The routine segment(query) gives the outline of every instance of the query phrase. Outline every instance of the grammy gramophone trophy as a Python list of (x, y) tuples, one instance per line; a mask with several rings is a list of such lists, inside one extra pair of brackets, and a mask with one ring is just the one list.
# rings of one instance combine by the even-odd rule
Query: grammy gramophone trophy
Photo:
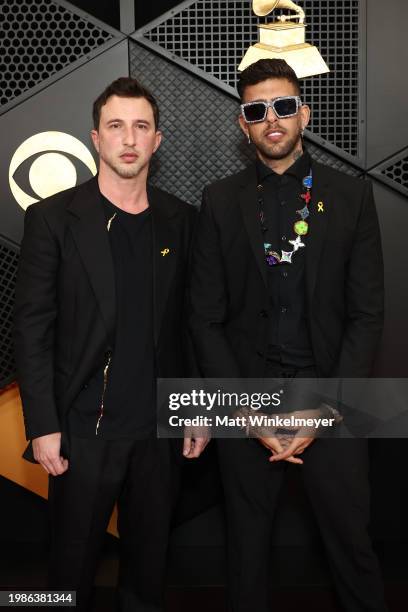
[(261, 59), (270, 58), (280, 58), (285, 60), (295, 71), (299, 79), (319, 74), (326, 73), (330, 71), (316, 47), (305, 42), (305, 14), (302, 8), (290, 0), (253, 0), (253, 12), (259, 16), (265, 16), (277, 9), (288, 9), (294, 11), (294, 15), (281, 15), (273, 22), (259, 25), (259, 42), (248, 49), (238, 69), (241, 71), (251, 64)]

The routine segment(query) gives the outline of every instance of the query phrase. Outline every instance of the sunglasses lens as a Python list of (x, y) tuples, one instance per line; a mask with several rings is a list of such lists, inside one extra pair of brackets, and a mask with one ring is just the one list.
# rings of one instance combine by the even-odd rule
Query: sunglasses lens
[(260, 101), (259, 103), (255, 103), (244, 107), (243, 111), (244, 115), (244, 119), (248, 122), (252, 122), (263, 121), (266, 115), (266, 105)]
[(297, 110), (297, 103), (296, 98), (285, 98), (287, 99), (276, 100), (274, 103), (274, 109), (277, 115), (281, 118), (287, 116), (296, 114)]

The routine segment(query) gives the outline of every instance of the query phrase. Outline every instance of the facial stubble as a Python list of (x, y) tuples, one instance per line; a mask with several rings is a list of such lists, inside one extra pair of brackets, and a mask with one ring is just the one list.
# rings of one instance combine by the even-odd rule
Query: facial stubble
[(301, 143), (301, 132), (296, 133), (290, 140), (283, 144), (277, 143), (265, 143), (264, 141), (265, 135), (258, 139), (252, 139), (257, 149), (264, 158), (271, 160), (281, 160), (291, 155), (298, 148)]
[(127, 179), (136, 178), (142, 171), (147, 164), (142, 161), (140, 157), (131, 164), (122, 164), (120, 163), (105, 157), (101, 157), (107, 166), (109, 166), (119, 177)]

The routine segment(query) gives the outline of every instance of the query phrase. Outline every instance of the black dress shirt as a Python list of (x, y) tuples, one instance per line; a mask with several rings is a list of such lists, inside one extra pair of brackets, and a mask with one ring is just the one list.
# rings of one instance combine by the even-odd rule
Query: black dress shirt
[[(307, 235), (301, 237), (305, 247), (300, 248), (292, 255), (292, 262), (270, 266), (265, 262), (268, 270), (269, 320), (267, 359), (278, 364), (300, 368), (315, 366), (308, 329), (305, 287), (305, 252), (307, 248)], [(264, 243), (270, 243), (273, 250), (280, 254), (284, 251), (292, 251), (293, 246), (288, 242), (297, 238), (294, 228), (294, 223), (302, 218), (296, 211), (305, 207), (305, 201), (299, 196), (307, 191), (301, 182), (310, 173), (311, 161), (309, 154), (305, 152), (281, 176), (257, 159), (259, 205), (263, 208), (266, 229), (263, 233)]]

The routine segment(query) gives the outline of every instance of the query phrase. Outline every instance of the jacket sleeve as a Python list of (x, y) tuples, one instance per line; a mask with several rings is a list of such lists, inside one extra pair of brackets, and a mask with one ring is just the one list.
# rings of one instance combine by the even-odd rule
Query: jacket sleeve
[(356, 229), (351, 253), (348, 263), (345, 288), (346, 306), (346, 314), (345, 331), (338, 362), (333, 375), (339, 377), (366, 377), (370, 375), (376, 351), (382, 332), (384, 317), (384, 278), (381, 239), (377, 214), (375, 206), (371, 182), (367, 181), (364, 192), (361, 210)]
[(201, 378), (201, 371), (198, 363), (189, 325), (190, 316), (192, 311), (191, 306), (191, 294), (190, 287), (192, 259), (192, 253), (198, 216), (197, 209), (190, 205), (189, 208), (189, 213), (186, 217), (186, 222), (187, 228), (186, 235), (187, 239), (186, 243), (187, 263), (186, 284), (185, 288), (184, 305), (182, 323), (182, 336), (183, 350), (185, 361), (185, 376), (191, 378)]
[(27, 439), (32, 439), (46, 434), (61, 431), (56, 408), (54, 392), (54, 330), (56, 318), (56, 301), (57, 273), (59, 261), (59, 250), (57, 242), (53, 236), (41, 210), (38, 206), (33, 205), (28, 208), (25, 218), (24, 236), (22, 241), (16, 287), (14, 315), (14, 342), (17, 376), (21, 394)]
[(193, 258), (191, 284), (191, 302), (192, 314), (190, 318), (190, 327), (201, 372), (206, 377), (225, 377), (238, 378), (240, 374), (239, 367), (225, 333), (224, 326), (227, 317), (228, 299), (219, 236), (212, 212), (209, 192), (206, 187), (203, 194), (203, 200), (199, 216), (193, 252)]

